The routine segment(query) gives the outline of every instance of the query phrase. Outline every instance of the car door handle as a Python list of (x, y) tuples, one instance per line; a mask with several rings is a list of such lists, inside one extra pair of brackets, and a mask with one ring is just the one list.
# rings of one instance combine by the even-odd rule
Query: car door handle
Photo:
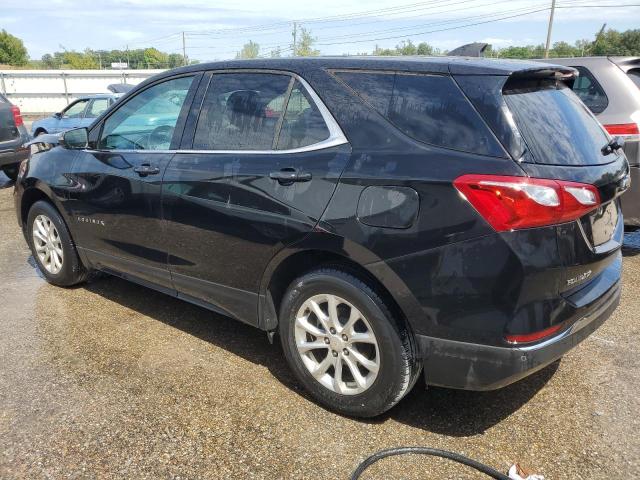
[(273, 172), (269, 175), (271, 179), (276, 180), (283, 185), (290, 185), (296, 182), (309, 182), (312, 178), (312, 173), (300, 173), (297, 169), (293, 168), (284, 168), (279, 171)]
[(160, 169), (157, 167), (152, 166), (148, 164), (143, 164), (141, 165), (136, 167), (132, 170), (137, 173), (142, 177), (145, 177), (149, 175), (155, 175), (159, 173), (160, 173)]

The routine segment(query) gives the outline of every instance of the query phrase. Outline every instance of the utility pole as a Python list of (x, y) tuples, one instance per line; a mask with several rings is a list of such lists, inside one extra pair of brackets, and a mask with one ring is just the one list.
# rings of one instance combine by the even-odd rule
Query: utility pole
[(130, 68), (130, 63), (129, 52), (128, 45), (126, 45), (126, 49), (127, 63), (127, 68)]
[(183, 65), (187, 65), (186, 46), (185, 37), (185, 33), (183, 30), (182, 35), (182, 39), (183, 57)]
[(544, 55), (544, 58), (548, 58), (551, 40), (553, 22), (555, 10), (556, 0), (552, 0), (548, 28), (546, 43)]
[(297, 56), (297, 23), (295, 20), (293, 23), (293, 55), (294, 57)]

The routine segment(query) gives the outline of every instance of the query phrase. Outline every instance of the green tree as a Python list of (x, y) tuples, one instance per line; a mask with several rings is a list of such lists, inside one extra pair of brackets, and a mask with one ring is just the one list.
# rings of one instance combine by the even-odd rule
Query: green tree
[(245, 44), (242, 48), (236, 55), (236, 59), (250, 59), (258, 57), (260, 48), (258, 43), (254, 42), (250, 40), (249, 42)]
[(25, 48), (22, 40), (10, 34), (4, 29), (0, 31), (0, 64), (6, 64), (14, 66), (22, 66), (27, 64), (28, 60), (28, 56), (26, 48)]
[(436, 53), (435, 49), (430, 45), (425, 42), (422, 42), (418, 44), (417, 49), (417, 54), (420, 55), (432, 56)]
[(313, 48), (314, 43), (316, 42), (316, 38), (311, 35), (311, 31), (303, 27), (301, 27), (294, 37), (295, 41), (292, 45), (293, 55), (296, 56), (308, 57), (309, 56), (318, 56), (321, 52), (318, 50)]
[(142, 60), (143, 64), (143, 68), (166, 68), (168, 63), (168, 54), (161, 52), (155, 48), (147, 48), (143, 50)]
[(62, 67), (69, 69), (97, 69), (98, 65), (92, 56), (82, 52), (71, 51), (67, 51), (62, 53)]
[(571, 57), (580, 56), (581, 50), (575, 46), (573, 46), (566, 42), (561, 41), (553, 44), (553, 48), (550, 50), (549, 55), (551, 57), (555, 57), (559, 58), (564, 57)]
[(177, 53), (173, 53), (168, 55), (167, 59), (169, 68), (173, 68), (184, 65), (184, 59), (183, 55)]

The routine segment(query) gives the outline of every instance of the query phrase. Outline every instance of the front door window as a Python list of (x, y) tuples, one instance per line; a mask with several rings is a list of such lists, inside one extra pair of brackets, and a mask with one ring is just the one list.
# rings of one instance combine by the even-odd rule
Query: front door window
[(125, 103), (105, 121), (98, 145), (98, 149), (111, 150), (169, 150), (178, 119), (194, 77), (185, 77), (175, 78), (148, 88)]

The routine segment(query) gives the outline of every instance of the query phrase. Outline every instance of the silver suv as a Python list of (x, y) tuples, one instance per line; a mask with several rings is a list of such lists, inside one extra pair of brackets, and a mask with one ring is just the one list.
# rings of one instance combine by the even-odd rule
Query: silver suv
[(631, 167), (631, 187), (622, 200), (625, 224), (631, 226), (640, 226), (640, 61), (640, 57), (579, 57), (575, 58), (555, 58), (544, 61), (574, 67), (581, 73), (572, 86), (576, 94), (597, 117), (611, 135), (625, 138), (624, 150)]

